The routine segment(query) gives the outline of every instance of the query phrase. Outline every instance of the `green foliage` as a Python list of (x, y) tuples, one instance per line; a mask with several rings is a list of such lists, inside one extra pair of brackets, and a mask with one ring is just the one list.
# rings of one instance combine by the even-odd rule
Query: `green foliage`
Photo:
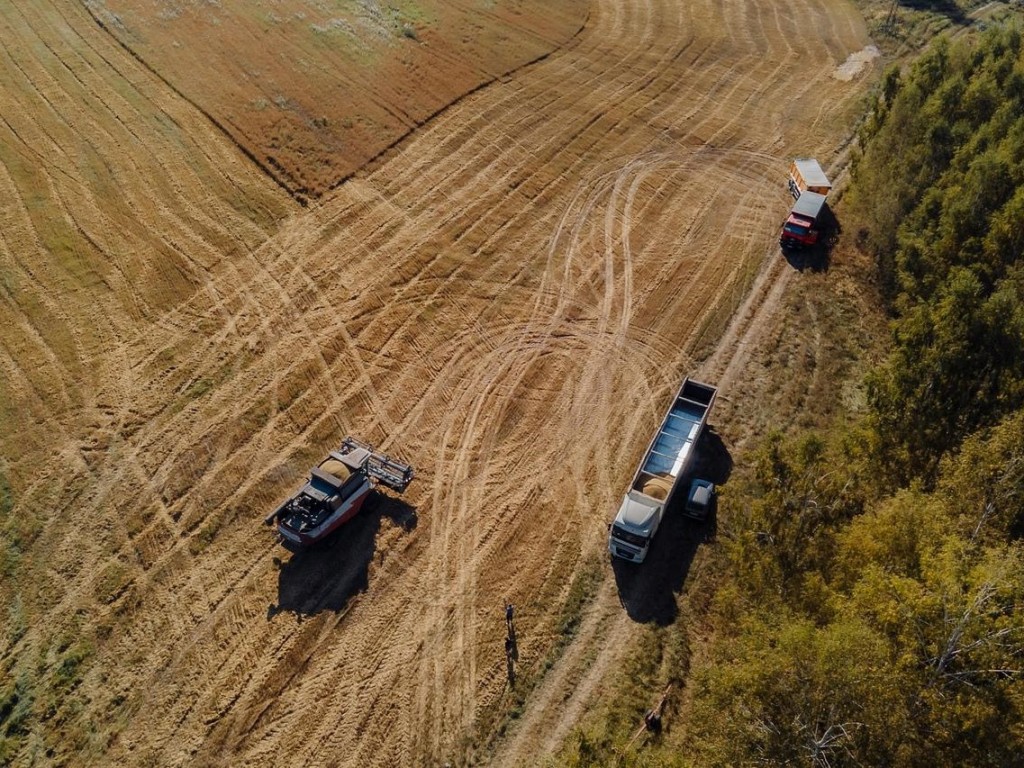
[(13, 508), (14, 502), (14, 497), (8, 479), (4, 473), (0, 471), (0, 520), (5, 520), (10, 514)]
[(209, 378), (200, 378), (189, 385), (184, 394), (188, 400), (194, 400), (202, 397), (214, 388), (214, 384)]
[(895, 347), (889, 360), (869, 378), (869, 394), (882, 447), (882, 461), (901, 482), (919, 476), (929, 481), (941, 458), (976, 429), (1019, 407), (1024, 399), (1024, 272), (1017, 268), (992, 292), (987, 292), (976, 275), (967, 268), (954, 268), (931, 301), (917, 304), (895, 323)]
[(20, 593), (16, 593), (10, 601), (8, 608), (7, 633), (6, 643), (8, 647), (12, 646), (23, 637), (27, 629), (27, 622), (23, 600)]
[(878, 505), (868, 513), (853, 521), (836, 536), (837, 556), (832, 573), (833, 585), (846, 591), (852, 590), (858, 580), (869, 567), (876, 567), (887, 573), (899, 573), (911, 578), (920, 578), (922, 574), (922, 550), (948, 533), (949, 524), (944, 506), (930, 496), (915, 490), (902, 492)]
[(1024, 409), (1006, 420), (989, 433), (980, 433), (968, 439), (941, 479), (941, 488), (955, 511), (962, 535), (989, 543), (1024, 538)]
[(66, 651), (61, 658), (53, 677), (54, 687), (58, 689), (67, 689), (76, 687), (81, 681), (81, 674), (83, 665), (92, 655), (94, 651), (91, 643), (83, 641), (77, 643)]
[(782, 765), (999, 766), (1019, 763), (1024, 750), (1024, 360), (1024, 47), (1019, 30), (1000, 27), (973, 41), (941, 41), (905, 73), (890, 70), (861, 132), (862, 156), (857, 160), (849, 200), (860, 227), (857, 238), (874, 253), (892, 317), (892, 354), (867, 377), (871, 414), (857, 439), (803, 437), (788, 443), (772, 436), (758, 455), (750, 478), (723, 497), (724, 539), (731, 569), (712, 606), (717, 635), (711, 661), (696, 673), (689, 758), (700, 765)]
[[(760, 459), (751, 505), (755, 509), (777, 507), (777, 518), (806, 513), (807, 506), (791, 503), (816, 484), (806, 480), (822, 467), (834, 466), (832, 485), (844, 490), (831, 498), (857, 498), (863, 513), (796, 525), (797, 536), (783, 528), (769, 540), (757, 536), (758, 513), (737, 521), (754, 527), (729, 533), (730, 581), (717, 594), (712, 616), (719, 628), (713, 659), (695, 674), (692, 757), (700, 765), (1009, 765), (1024, 751), (1024, 669), (1024, 544), (1008, 537), (1009, 522), (1024, 513), (1021, 489), (1024, 415), (1017, 414), (987, 436), (978, 436), (958, 460), (944, 463), (935, 492), (908, 489), (876, 502), (856, 489), (873, 478), (860, 474), (854, 463), (840, 464), (807, 445), (821, 445), (815, 439), (786, 445), (773, 439)], [(986, 457), (969, 490), (962, 493), (961, 484), (976, 456)]]
[(6, 765), (15, 755), (29, 732), (28, 726), (34, 703), (34, 695), (28, 676), (22, 672), (14, 679), (8, 678), (0, 689), (0, 764)]
[(794, 618), (780, 626), (759, 621), (750, 622), (741, 635), (718, 648), (719, 657), (695, 680), (697, 703), (694, 714), (697, 763), (710, 766), (732, 766), (744, 764), (803, 765), (884, 764), (884, 755), (892, 753), (907, 727), (907, 714), (901, 705), (902, 687), (889, 664), (885, 639), (862, 622), (850, 618), (820, 628), (806, 619)]
[(114, 561), (103, 569), (96, 580), (94, 588), (94, 594), (99, 602), (106, 603), (112, 603), (125, 591), (131, 580), (131, 573), (123, 564)]
[(930, 484), (942, 458), (977, 428), (992, 424), (1024, 404), (1024, 70), (1024, 46), (1019, 28), (995, 27), (974, 40), (951, 43), (942, 39), (904, 75), (890, 70), (861, 134), (863, 153), (856, 163), (850, 198), (862, 242), (876, 257), (881, 285), (893, 314), (894, 354), (869, 380), (869, 399), (875, 412), (883, 468), (899, 483), (918, 476)]
[(891, 69), (859, 136), (864, 152), (855, 165), (855, 183), (849, 197), (861, 221), (868, 246), (894, 271), (896, 252), (902, 247), (910, 250), (902, 267), (908, 274), (898, 281), (899, 275), (886, 274), (887, 284), (913, 294), (936, 286), (951, 264), (940, 257), (955, 255), (963, 245), (978, 246), (973, 240), (988, 229), (988, 219), (1010, 201), (1021, 179), (1022, 126), (1024, 99), (1024, 63), (1021, 59), (1021, 34), (1015, 27), (993, 28), (976, 42), (954, 44), (941, 40), (903, 76)]
[(628, 719), (609, 709), (599, 723), (577, 730), (563, 756), (567, 765), (625, 765), (990, 766), (1019, 765), (1024, 751), (1024, 50), (1019, 30), (1003, 27), (961, 42), (941, 41), (904, 73), (889, 70), (860, 135), (862, 150), (848, 197), (859, 241), (874, 253), (892, 321), (892, 353), (867, 378), (871, 414), (861, 425), (822, 435), (770, 436), (749, 464), (734, 475), (720, 500), (719, 539), (726, 566), (706, 619), (715, 636), (690, 675), (685, 736), (668, 751), (656, 742), (641, 754), (628, 745)]
[[(914, 764), (1010, 765), (1024, 745), (1024, 733), (1007, 725), (1020, 722), (1024, 711), (1024, 695), (1020, 683), (1024, 625), (1017, 609), (1024, 597), (1024, 578), (1021, 571), (1021, 552), (1018, 546), (977, 547), (958, 535), (917, 538), (916, 575), (872, 561), (864, 568), (844, 603), (844, 614), (853, 615), (886, 638), (893, 675), (906, 681), (903, 708), (914, 726), (903, 734), (907, 744), (913, 746)], [(873, 520), (866, 517), (859, 525), (870, 537)], [(884, 528), (873, 535), (882, 538), (888, 534)]]
[(30, 708), (31, 698), (26, 678), (22, 676), (15, 681), (9, 681), (3, 690), (0, 690), (0, 719), (5, 735), (13, 735), (24, 733), (24, 725)]

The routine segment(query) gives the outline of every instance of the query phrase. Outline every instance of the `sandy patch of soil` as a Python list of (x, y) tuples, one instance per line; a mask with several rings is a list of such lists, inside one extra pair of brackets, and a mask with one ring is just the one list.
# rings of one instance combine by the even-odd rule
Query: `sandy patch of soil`
[(875, 45), (869, 45), (860, 51), (850, 54), (844, 62), (835, 69), (833, 75), (837, 80), (847, 81), (851, 80), (856, 76), (872, 61), (880, 56), (880, 51)]

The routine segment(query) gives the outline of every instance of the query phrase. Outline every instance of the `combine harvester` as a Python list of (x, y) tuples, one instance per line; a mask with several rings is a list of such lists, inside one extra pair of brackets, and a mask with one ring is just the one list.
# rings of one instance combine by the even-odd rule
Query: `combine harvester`
[(374, 451), (373, 447), (347, 436), (339, 449), (331, 452), (318, 466), (311, 469), (309, 481), (295, 494), (264, 519), (267, 526), (277, 522), (279, 533), (286, 545), (303, 548), (321, 541), (358, 514), (364, 502), (378, 483), (402, 493), (415, 476), (412, 467)]
[(795, 200), (794, 204), (782, 229), (779, 242), (782, 249), (788, 251), (816, 245), (819, 237), (821, 221), (827, 198), (832, 186), (816, 159), (795, 159), (789, 169), (788, 187)]
[(689, 467), (717, 394), (716, 387), (686, 378), (683, 382), (634, 475), (631, 485), (610, 528), (608, 546), (611, 556), (639, 563), (645, 559), (652, 540), (664, 516), (666, 510)]

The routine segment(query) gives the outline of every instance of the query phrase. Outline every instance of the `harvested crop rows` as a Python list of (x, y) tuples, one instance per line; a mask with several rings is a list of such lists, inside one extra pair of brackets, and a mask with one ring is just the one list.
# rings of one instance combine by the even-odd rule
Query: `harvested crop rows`
[[(694, 2), (597, 0), (581, 35), (551, 56), (459, 101), (320, 203), (304, 211), (286, 199), (217, 132), (92, 24), (84, 10), (4, 10), (5, 37), (26, 41), (5, 51), (5, 74), (20, 78), (23, 102), (2, 105), (4, 194), (21, 203), (5, 212), (2, 264), (20, 285), (5, 293), (0, 385), (9, 408), (3, 454), (22, 510), (45, 510), (33, 549), (30, 629), (9, 635), (2, 657), (11, 669), (58, 654), (49, 644), (57, 629), (96, 637), (74, 712), (61, 710), (55, 728), (92, 728), (96, 736), (53, 741), (57, 753), (80, 763), (99, 753), (123, 764), (414, 765), (459, 762), (479, 716), (506, 696), (503, 601), (517, 603), (521, 671), (534, 670), (555, 641), (555, 625), (574, 575), (602, 551), (606, 524), (672, 388), (714, 351), (712, 375), (734, 370), (744, 331), (715, 346), (758, 275), (782, 273), (770, 247), (786, 201), (781, 176), (792, 154), (834, 154), (863, 82), (834, 79), (833, 70), (868, 41), (855, 11), (837, 0)], [(380, 501), (327, 548), (292, 557), (258, 523), (346, 433), (359, 436), (411, 462), (419, 472), (404, 501)], [(496, 755), (510, 764), (556, 746), (568, 728), (559, 681), (584, 680), (568, 712), (580, 713), (632, 631), (608, 567), (579, 633)], [(38, 190), (77, 227), (69, 253), (92, 255), (56, 265), (32, 195)], [(742, 432), (742, 409), (726, 405), (715, 419), (726, 433)], [(16, 121), (12, 114), (37, 115), (48, 107), (63, 119)]]
[[(298, 198), (317, 197), (463, 93), (545, 55), (578, 31), (586, 19), (584, 0), (549, 3), (542, 0), (402, 0), (318, 1), (155, 3), (150, 0), (94, 0), (86, 4), (97, 21), (172, 88), (210, 117), (278, 182)], [(196, 76), (201, 72), (214, 72), (218, 76)]]

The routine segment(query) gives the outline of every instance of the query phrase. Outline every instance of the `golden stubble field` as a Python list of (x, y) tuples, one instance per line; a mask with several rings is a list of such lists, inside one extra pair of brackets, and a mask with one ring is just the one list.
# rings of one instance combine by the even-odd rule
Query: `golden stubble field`
[[(566, 3), (561, 38), (533, 16), (541, 4), (484, 3), (511, 12), (479, 15), (473, 3), (451, 3), (417, 28), (431, 45), (430, 80), (445, 83), (446, 56), (455, 72), (504, 75), (453, 103), (313, 204), (303, 207), (251, 157), (271, 137), (273, 122), (226, 126), (253, 97), (229, 64), (249, 48), (208, 60), (205, 76), (221, 82), (192, 91), (158, 33), (179, 28), (139, 22), (140, 50), (95, 17), (118, 12), (132, 31), (131, 2), (40, 3), (4, 5), (0, 75), (0, 444), (5, 492), (2, 668), (11, 697), (3, 733), (15, 764), (434, 766), (465, 761), (507, 699), (502, 604), (516, 602), (521, 674), (538, 676), (575, 576), (599, 563), (599, 575), (577, 635), (527, 700), (519, 722), (492, 745), (495, 763), (530, 763), (554, 750), (617, 663), (639, 626), (628, 603), (649, 588), (674, 601), (681, 584), (624, 586), (602, 559), (605, 526), (671, 391), (687, 372), (719, 383), (722, 393), (713, 421), (725, 439), (741, 439), (753, 415), (732, 393), (753, 374), (745, 363), (793, 274), (772, 247), (787, 201), (782, 175), (793, 154), (835, 159), (868, 80), (835, 77), (838, 67), (870, 41), (853, 6), (838, 0)], [(309, 464), (348, 434), (358, 435), (411, 462), (419, 474), (403, 501), (381, 501), (326, 548), (293, 558), (259, 523), (299, 483)], [(532, 47), (476, 60), (445, 52), (445, 19), (460, 17), (495, 29), (519, 23)], [(412, 115), (392, 68), (364, 82), (364, 97)], [(293, 155), (289, 175), (322, 192), (333, 184), (317, 153)], [(269, 70), (286, 95), (292, 69)], [(186, 15), (204, 4), (164, 3)], [(395, 139), (365, 147), (362, 162)]]

